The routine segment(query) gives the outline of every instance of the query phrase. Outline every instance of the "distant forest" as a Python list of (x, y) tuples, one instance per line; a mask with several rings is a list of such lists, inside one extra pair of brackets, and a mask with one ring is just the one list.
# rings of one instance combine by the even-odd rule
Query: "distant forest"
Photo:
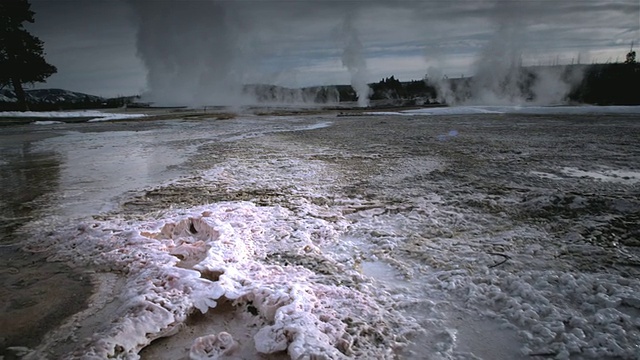
[[(550, 73), (571, 85), (566, 97), (565, 101), (569, 103), (578, 103), (598, 105), (640, 105), (640, 63), (616, 63), (614, 64), (568, 65), (527, 67), (518, 68), (518, 73), (513, 75), (518, 78), (515, 82), (517, 86), (518, 97), (525, 100), (535, 101), (534, 86), (539, 81), (540, 74)], [(405, 82), (401, 82), (392, 76), (370, 85), (373, 93), (370, 99), (374, 101), (383, 101), (394, 102), (398, 105), (418, 105), (438, 103), (443, 96), (439, 93), (443, 87), (447, 88), (456, 103), (463, 103), (471, 98), (473, 91), (474, 77), (464, 77), (452, 79), (429, 79)], [(357, 101), (356, 95), (350, 86), (339, 86), (340, 101)], [(579, 80), (572, 83), (571, 78)]]
[[(600, 105), (640, 105), (640, 64), (634, 62), (608, 64), (539, 66), (517, 68), (510, 76), (517, 78), (508, 80), (515, 84), (515, 89), (510, 89), (519, 100), (536, 101), (534, 89), (538, 83), (543, 82), (542, 75), (551, 76), (565, 82), (569, 88), (564, 101), (568, 103), (578, 103)], [(474, 77), (414, 80), (403, 83), (394, 76), (389, 76), (369, 85), (372, 91), (370, 98), (374, 106), (417, 106), (435, 104), (444, 104), (445, 94), (439, 93), (447, 88), (447, 98), (454, 103), (463, 103), (471, 98), (474, 91), (483, 91), (482, 88), (474, 89)], [(292, 95), (282, 97), (282, 89), (288, 94), (297, 90), (271, 86), (269, 92), (260, 92), (259, 102), (282, 102), (283, 98), (296, 98)], [(349, 85), (335, 85), (340, 102), (357, 102), (356, 91)], [(316, 88), (296, 89), (304, 94), (306, 99), (314, 98), (310, 94), (318, 94), (316, 101), (321, 102), (332, 99), (326, 87), (320, 91)]]
[[(542, 66), (518, 68), (511, 76), (516, 78), (514, 82), (518, 98), (527, 101), (535, 101), (535, 85), (543, 81), (540, 74), (551, 74), (571, 85), (564, 101), (568, 103), (579, 103), (599, 105), (640, 105), (640, 64), (634, 62), (628, 63)], [(471, 98), (474, 91), (483, 92), (482, 88), (474, 88), (474, 77), (414, 80), (403, 83), (393, 75), (369, 85), (372, 91), (370, 98), (373, 106), (418, 106), (434, 104), (446, 105), (442, 99), (447, 99), (453, 103), (463, 103)], [(150, 106), (140, 102), (140, 96), (124, 96), (113, 98), (106, 98), (58, 89), (26, 90), (30, 110), (39, 111), (80, 109), (115, 108), (126, 106)], [(350, 85), (343, 85), (290, 89), (272, 85), (248, 85), (244, 87), (244, 93), (252, 95), (261, 103), (320, 103), (353, 102), (357, 101), (356, 93)], [(0, 89), (0, 111), (17, 110), (15, 94), (9, 89)], [(447, 92), (446, 97), (440, 93), (444, 88)]]
[(640, 64), (634, 63), (632, 64), (601, 64), (589, 65), (585, 70), (585, 75), (581, 84), (574, 88), (569, 95), (569, 100), (582, 103), (602, 105), (640, 105)]
[[(535, 102), (535, 95), (533, 89), (541, 74), (553, 74), (571, 85), (564, 101), (568, 103), (577, 103), (597, 105), (640, 105), (640, 63), (616, 63), (612, 64), (570, 65), (523, 67), (519, 73), (518, 90), (521, 98)], [(463, 102), (470, 97), (474, 78), (469, 77), (448, 80), (456, 102)], [(580, 80), (576, 82), (571, 81), (572, 78)]]

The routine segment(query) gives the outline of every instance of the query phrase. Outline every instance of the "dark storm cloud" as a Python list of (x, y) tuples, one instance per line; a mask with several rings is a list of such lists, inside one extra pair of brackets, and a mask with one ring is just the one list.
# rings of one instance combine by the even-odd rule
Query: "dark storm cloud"
[[(32, 30), (45, 41), (50, 60), (59, 68), (59, 74), (51, 79), (50, 84), (63, 84), (68, 88), (104, 94), (137, 92), (143, 86), (159, 99), (200, 103), (231, 96), (243, 82), (270, 82), (295, 86), (350, 82), (349, 69), (341, 60), (345, 51), (344, 21), (351, 15), (351, 31), (357, 33), (370, 82), (394, 74), (404, 79), (422, 77), (429, 68), (437, 68), (441, 74), (470, 74), (480, 67), (479, 60), (508, 49), (496, 49), (495, 45), (508, 40), (526, 62), (534, 64), (560, 60), (566, 63), (578, 58), (584, 61), (606, 61), (624, 53), (632, 40), (638, 41), (640, 6), (637, 0), (604, 1), (592, 0), (552, 1), (443, 1), (377, 0), (365, 1), (305, 0), (296, 1), (196, 0), (170, 1), (166, 0), (56, 1), (33, 0), (37, 21)], [(120, 86), (114, 81), (106, 88), (106, 79), (120, 79)]]
[(44, 41), (48, 61), (58, 67), (58, 73), (52, 76), (44, 86), (61, 88), (95, 94), (109, 96), (136, 94), (145, 86), (144, 69), (135, 54), (135, 26), (130, 8), (122, 1), (40, 0), (32, 0), (32, 9), (36, 12), (35, 23), (29, 26), (30, 30)]

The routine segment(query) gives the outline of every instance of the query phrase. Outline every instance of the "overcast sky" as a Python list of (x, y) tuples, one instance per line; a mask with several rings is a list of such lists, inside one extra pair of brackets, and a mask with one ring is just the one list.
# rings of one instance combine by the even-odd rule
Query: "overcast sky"
[(456, 77), (473, 74), (479, 60), (488, 55), (503, 56), (504, 49), (496, 48), (496, 43), (504, 44), (522, 56), (524, 63), (533, 65), (557, 63), (623, 61), (632, 41), (640, 42), (640, 0), (469, 0), (465, 1), (447, 0), (225, 0), (32, 0), (36, 23), (28, 26), (32, 33), (44, 41), (48, 61), (58, 68), (58, 72), (40, 87), (54, 87), (105, 96), (138, 94), (145, 91), (185, 93), (225, 90), (229, 83), (273, 83), (286, 86), (350, 84), (357, 69), (369, 83), (393, 75), (402, 80), (419, 79), (426, 75)]

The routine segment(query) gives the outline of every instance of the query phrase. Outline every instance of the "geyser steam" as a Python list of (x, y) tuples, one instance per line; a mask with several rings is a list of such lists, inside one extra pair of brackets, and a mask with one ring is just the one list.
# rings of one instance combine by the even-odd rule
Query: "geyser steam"
[(368, 74), (366, 61), (363, 55), (363, 46), (359, 39), (358, 33), (353, 24), (353, 14), (349, 12), (342, 27), (342, 33), (344, 37), (344, 50), (342, 56), (342, 64), (349, 70), (351, 81), (351, 85), (355, 91), (358, 99), (358, 104), (361, 108), (369, 106), (369, 98), (371, 94), (371, 90), (367, 83)]
[(528, 6), (540, 6), (536, 4), (499, 0), (495, 3), (493, 14), (493, 21), (496, 26), (496, 31), (479, 55), (475, 63), (475, 74), (470, 84), (471, 97), (465, 102), (488, 104), (516, 104), (526, 102), (541, 104), (555, 104), (564, 102), (573, 84), (581, 82), (581, 73), (565, 67), (525, 67), (523, 61), (526, 57), (528, 27), (534, 21), (528, 21), (526, 14), (534, 13), (533, 9)]
[[(565, 17), (554, 16), (571, 10), (572, 6), (562, 2), (551, 2), (543, 4), (537, 2), (498, 0), (489, 5), (479, 5), (489, 15), (488, 20), (493, 30), (473, 62), (473, 76), (469, 78), (447, 78), (441, 68), (431, 67), (428, 71), (428, 82), (437, 88), (439, 101), (457, 105), (470, 104), (495, 105), (522, 104), (550, 105), (565, 103), (571, 91), (582, 83), (585, 67), (558, 64), (543, 66), (533, 66), (535, 56), (551, 52), (557, 39), (549, 39), (551, 33), (550, 29), (566, 29)], [(444, 65), (436, 52), (426, 53), (427, 63), (437, 63), (440, 67)], [(593, 7), (592, 12), (600, 11)], [(558, 34), (567, 38), (567, 34)]]
[(212, 1), (155, 1), (134, 0), (130, 1), (138, 17), (137, 47), (139, 56), (147, 68), (148, 93), (144, 94), (147, 100), (166, 105), (228, 105), (237, 103), (242, 92), (243, 73), (241, 69), (249, 57), (242, 54), (239, 22), (231, 4)]
[(523, 29), (519, 26), (518, 19), (508, 17), (499, 19), (500, 23), (496, 32), (492, 38), (482, 51), (476, 61), (476, 72), (472, 82), (472, 93), (476, 101), (480, 101), (484, 103), (498, 103), (502, 102), (511, 103), (522, 98), (521, 90), (526, 80), (522, 71), (522, 55)]
[[(142, 98), (158, 105), (186, 105), (191, 106), (214, 105), (251, 105), (261, 103), (300, 104), (337, 102), (339, 97), (336, 89), (318, 86), (296, 89), (292, 89), (269, 83), (272, 78), (261, 70), (261, 62), (268, 62), (268, 55), (284, 55), (291, 31), (287, 26), (295, 23), (290, 21), (314, 4), (282, 4), (270, 2), (257, 2), (210, 0), (186, 1), (164, 1), (128, 0), (137, 16), (137, 51), (147, 70), (147, 91)], [(295, 26), (304, 26), (307, 22), (299, 19)], [(355, 58), (349, 57), (349, 62), (358, 61), (355, 53)]]
[[(542, 3), (533, 1), (463, 2), (398, 1), (392, 0), (348, 1), (301, 0), (295, 1), (194, 0), (176, 1), (128, 0), (138, 18), (137, 46), (139, 55), (147, 69), (148, 98), (156, 103), (190, 105), (228, 105), (257, 103), (251, 91), (267, 89), (269, 94), (256, 94), (259, 99), (275, 98), (285, 102), (328, 97), (323, 93), (318, 96), (292, 95), (291, 91), (276, 93), (280, 88), (298, 86), (297, 81), (274, 75), (304, 73), (305, 85), (328, 85), (345, 80), (345, 69), (349, 71), (350, 82), (357, 95), (359, 106), (368, 107), (371, 90), (366, 82), (374, 78), (398, 75), (398, 71), (416, 71), (401, 68), (404, 60), (412, 57), (423, 46), (441, 48), (449, 54), (456, 54), (455, 61), (439, 61), (444, 75), (454, 67), (466, 67), (480, 44), (486, 45), (477, 58), (473, 80), (443, 79), (441, 88), (448, 103), (472, 102), (481, 103), (561, 103), (574, 82), (581, 80), (578, 67), (528, 66), (535, 55), (560, 51), (580, 40), (582, 48), (592, 41), (583, 34), (598, 34), (604, 18), (615, 16), (628, 23), (611, 27), (600, 37), (602, 42), (632, 25), (636, 26), (638, 20), (625, 15), (638, 10), (637, 3), (577, 6), (570, 2), (555, 1)], [(361, 34), (367, 34), (367, 49), (372, 53), (368, 69)], [(494, 37), (486, 37), (488, 24), (493, 24)], [(581, 19), (593, 19), (592, 23), (586, 23), (564, 14), (574, 14)], [(430, 76), (429, 81), (442, 81), (442, 76)], [(424, 71), (434, 60), (428, 58)], [(343, 68), (334, 64), (338, 57)], [(254, 87), (246, 91), (246, 85)]]

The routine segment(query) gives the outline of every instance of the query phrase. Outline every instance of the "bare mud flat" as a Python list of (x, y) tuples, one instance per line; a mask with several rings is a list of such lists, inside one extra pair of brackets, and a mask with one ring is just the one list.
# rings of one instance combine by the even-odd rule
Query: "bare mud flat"
[[(339, 118), (332, 114), (281, 116), (243, 116), (217, 121), (147, 121), (143, 124), (53, 125), (47, 136), (25, 136), (24, 144), (14, 143), (17, 152), (3, 152), (0, 165), (19, 170), (16, 157), (36, 167), (43, 155), (58, 170), (54, 181), (37, 180), (42, 191), (32, 198), (11, 197), (11, 203), (3, 204), (3, 214), (20, 214), (4, 228), (6, 240), (66, 265), (92, 280), (93, 294), (78, 305), (75, 313), (50, 330), (39, 345), (31, 341), (1, 352), (8, 358), (238, 359), (261, 358), (541, 359), (550, 358), (635, 359), (640, 357), (640, 126), (637, 114), (498, 114), (438, 115), (434, 116), (389, 114)], [(12, 176), (2, 181), (15, 187), (23, 183)], [(54, 305), (41, 312), (56, 312)]]

